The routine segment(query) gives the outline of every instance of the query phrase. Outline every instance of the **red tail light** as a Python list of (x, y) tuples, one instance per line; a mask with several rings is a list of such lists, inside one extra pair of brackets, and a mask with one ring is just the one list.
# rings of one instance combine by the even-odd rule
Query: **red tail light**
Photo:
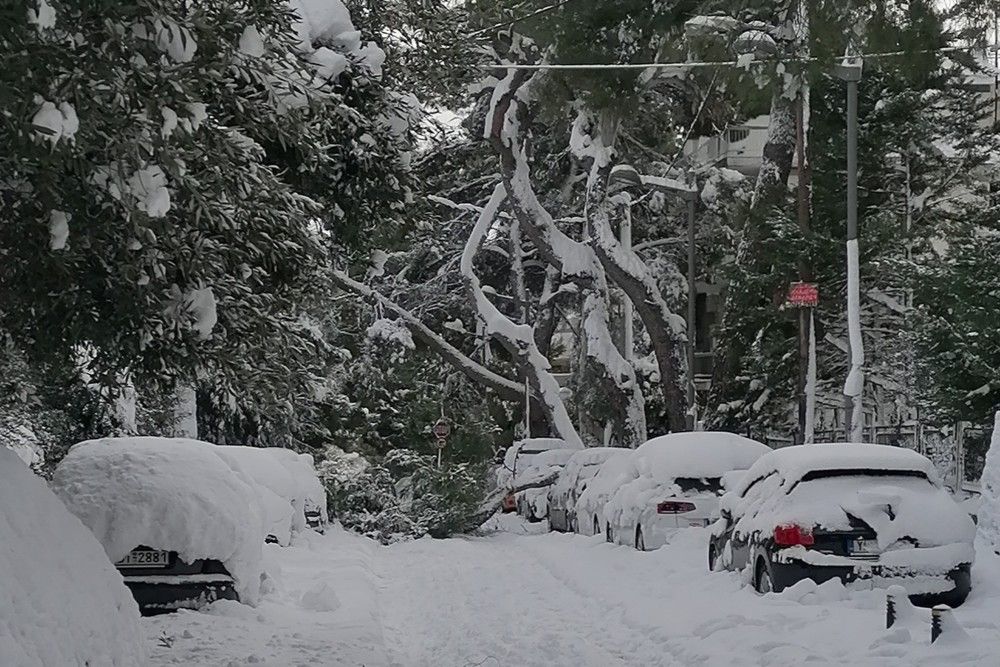
[(657, 514), (676, 514), (694, 511), (696, 508), (694, 504), (688, 502), (672, 501), (665, 501), (657, 504)]
[(774, 530), (774, 541), (776, 545), (785, 547), (788, 546), (812, 546), (815, 542), (812, 529), (793, 524), (785, 524), (777, 526)]

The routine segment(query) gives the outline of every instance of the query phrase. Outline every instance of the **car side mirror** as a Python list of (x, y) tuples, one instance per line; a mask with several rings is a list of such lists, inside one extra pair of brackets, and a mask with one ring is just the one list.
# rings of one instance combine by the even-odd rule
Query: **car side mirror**
[(731, 522), (732, 518), (732, 515), (730, 511), (725, 509), (721, 509), (720, 514), (721, 518), (727, 522)]

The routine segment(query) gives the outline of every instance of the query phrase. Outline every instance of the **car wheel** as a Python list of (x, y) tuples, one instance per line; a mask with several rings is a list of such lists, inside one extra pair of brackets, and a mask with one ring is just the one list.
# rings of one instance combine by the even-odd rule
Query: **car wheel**
[(643, 533), (640, 525), (636, 529), (635, 542), (635, 548), (640, 551), (644, 551), (646, 550)]
[(715, 571), (715, 569), (717, 558), (716, 548), (714, 544), (710, 544), (708, 551), (708, 563), (709, 571)]
[(566, 528), (567, 532), (573, 533), (577, 533), (576, 526), (576, 521), (574, 516), (567, 515), (566, 524)]
[(606, 523), (605, 532), (606, 542), (610, 543), (614, 542), (612, 529), (610, 523)]
[(770, 572), (764, 557), (759, 557), (755, 568), (754, 587), (758, 593), (765, 594), (773, 591), (773, 584)]
[(598, 518), (595, 516), (593, 520), (593, 535), (597, 535), (601, 534), (601, 532)]

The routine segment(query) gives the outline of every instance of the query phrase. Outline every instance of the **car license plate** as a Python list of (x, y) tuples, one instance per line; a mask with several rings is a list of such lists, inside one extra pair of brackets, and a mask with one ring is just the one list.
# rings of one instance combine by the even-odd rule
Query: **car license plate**
[(856, 538), (849, 542), (849, 550), (851, 554), (868, 555), (878, 555), (880, 552), (877, 540), (871, 539)]
[(169, 552), (162, 550), (134, 550), (127, 555), (115, 564), (117, 568), (123, 569), (136, 568), (166, 568), (169, 564)]

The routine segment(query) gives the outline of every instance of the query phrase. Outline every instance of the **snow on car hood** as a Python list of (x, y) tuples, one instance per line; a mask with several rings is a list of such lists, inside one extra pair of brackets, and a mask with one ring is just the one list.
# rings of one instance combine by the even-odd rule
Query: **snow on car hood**
[(759, 531), (767, 533), (780, 524), (791, 523), (831, 530), (845, 530), (850, 528), (849, 514), (865, 522), (875, 531), (880, 548), (886, 550), (903, 538), (914, 539), (919, 547), (933, 547), (959, 543), (971, 545), (975, 536), (975, 524), (946, 491), (923, 478), (908, 476), (871, 476), (859, 474), (800, 481), (788, 494), (778, 487), (781, 478), (774, 476), (754, 486), (745, 498), (739, 499), (730, 494), (723, 498), (723, 506), (739, 518), (735, 530), (744, 535)]
[(68, 507), (96, 536), (113, 562), (120, 560), (132, 549), (140, 545), (177, 552), (185, 562), (207, 558), (221, 561), (232, 576), (241, 600), (253, 604), (258, 597), (262, 567), (262, 551), (266, 530), (261, 507), (253, 488), (228, 466), (216, 452), (217, 446), (198, 441), (178, 438), (130, 437), (86, 441), (74, 445), (55, 471), (51, 487)]
[(569, 510), (573, 509), (575, 502), (574, 495), (579, 489), (581, 481), (586, 481), (598, 473), (601, 466), (610, 458), (626, 454), (632, 451), (620, 448), (596, 447), (574, 451), (557, 480), (551, 489), (551, 497), (565, 504), (565, 509)]

